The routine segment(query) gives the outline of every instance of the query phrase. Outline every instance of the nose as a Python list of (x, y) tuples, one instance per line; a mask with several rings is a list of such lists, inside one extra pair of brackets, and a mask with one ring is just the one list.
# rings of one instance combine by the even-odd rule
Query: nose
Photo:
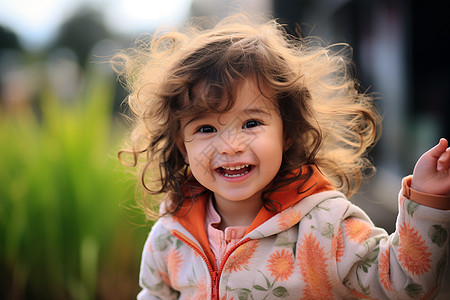
[(242, 134), (235, 130), (232, 129), (221, 132), (221, 134), (217, 136), (216, 148), (220, 154), (227, 155), (236, 155), (241, 153), (245, 151), (246, 146)]

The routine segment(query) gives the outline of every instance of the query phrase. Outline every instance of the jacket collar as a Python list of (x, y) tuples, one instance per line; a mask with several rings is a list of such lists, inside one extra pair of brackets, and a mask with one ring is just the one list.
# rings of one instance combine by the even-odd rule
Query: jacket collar
[[(190, 180), (183, 186), (185, 195), (188, 197), (180, 210), (173, 218), (182, 225), (196, 239), (203, 249), (210, 262), (214, 262), (214, 256), (209, 247), (209, 243), (205, 227), (205, 223), (206, 206), (210, 192), (194, 180)], [(281, 204), (281, 212), (299, 202), (306, 197), (322, 192), (327, 191), (334, 190), (334, 186), (322, 174), (316, 166), (312, 165), (302, 167), (303, 175), (312, 172), (311, 177), (307, 180), (302, 180), (294, 182), (270, 195), (271, 199)], [(276, 212), (269, 211), (263, 206), (246, 232), (246, 235), (255, 229), (277, 214)]]

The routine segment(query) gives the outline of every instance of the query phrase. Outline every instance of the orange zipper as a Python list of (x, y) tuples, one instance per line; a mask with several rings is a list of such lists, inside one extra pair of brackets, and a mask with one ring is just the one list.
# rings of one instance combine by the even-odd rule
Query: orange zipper
[(235, 245), (227, 252), (223, 258), (219, 268), (219, 271), (215, 273), (217, 273), (217, 285), (215, 288), (215, 292), (213, 289), (213, 295), (216, 294), (217, 296), (217, 298), (212, 298), (214, 299), (218, 299), (219, 289), (219, 280), (223, 270), (225, 263), (228, 259), (229, 257), (238, 247), (247, 242), (250, 241), (250, 238), (247, 238), (239, 242)]
[(219, 300), (219, 285), (220, 277), (224, 267), (225, 263), (229, 257), (234, 251), (238, 247), (247, 242), (250, 241), (250, 238), (246, 238), (235, 245), (227, 252), (222, 260), (220, 267), (218, 272), (214, 270), (205, 254), (204, 254), (203, 250), (198, 247), (189, 239), (182, 234), (175, 230), (173, 230), (172, 233), (174, 236), (183, 242), (196, 252), (205, 262), (207, 266), (210, 273), (212, 285), (211, 290), (211, 300)]
[(218, 298), (218, 278), (219, 278), (217, 273), (211, 265), (208, 259), (204, 253), (202, 249), (198, 248), (190, 239), (188, 239), (183, 235), (179, 233), (175, 230), (173, 230), (172, 233), (174, 236), (183, 242), (196, 252), (205, 262), (207, 266), (210, 273), (212, 284), (212, 300), (217, 300)]

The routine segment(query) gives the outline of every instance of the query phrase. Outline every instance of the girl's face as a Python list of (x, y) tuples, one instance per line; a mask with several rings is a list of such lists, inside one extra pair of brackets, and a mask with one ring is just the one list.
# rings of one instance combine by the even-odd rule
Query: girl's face
[(281, 165), (284, 146), (282, 119), (272, 101), (263, 96), (253, 80), (245, 80), (239, 88), (234, 108), (222, 114), (208, 113), (189, 119), (182, 120), (186, 161), (190, 166), (192, 173), (199, 183), (214, 193), (216, 201), (237, 201), (250, 200), (261, 201), (261, 193), (264, 187), (269, 184), (276, 175)]

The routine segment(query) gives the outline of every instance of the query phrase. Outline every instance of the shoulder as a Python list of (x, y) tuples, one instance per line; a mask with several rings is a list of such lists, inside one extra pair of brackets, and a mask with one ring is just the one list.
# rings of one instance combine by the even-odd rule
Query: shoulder
[(153, 238), (158, 237), (156, 236), (163, 235), (169, 233), (170, 233), (170, 229), (166, 226), (167, 222), (168, 222), (167, 217), (161, 217), (163, 218), (159, 218), (152, 226), (150, 230), (149, 236)]
[(156, 252), (161, 253), (167, 251), (170, 246), (176, 243), (177, 239), (173, 236), (172, 231), (167, 225), (168, 223), (173, 222), (173, 218), (169, 217), (162, 217), (155, 222), (152, 227), (149, 234), (147, 239), (145, 248), (152, 252)]
[(304, 224), (299, 225), (306, 225), (310, 228), (320, 229), (333, 227), (338, 228), (347, 220), (352, 218), (359, 219), (373, 226), (373, 223), (366, 212), (346, 198), (346, 196), (339, 192), (335, 191), (330, 191), (311, 196), (311, 198), (318, 198), (315, 205), (304, 216), (302, 220)]
[(351, 203), (343, 193), (334, 190), (332, 191), (327, 191), (312, 195), (304, 199), (305, 200), (311, 202), (313, 205), (310, 210), (309, 214), (313, 214), (316, 216), (321, 216), (334, 219), (337, 218), (341, 218), (345, 217), (348, 213), (355, 213), (360, 209), (356, 206)]

